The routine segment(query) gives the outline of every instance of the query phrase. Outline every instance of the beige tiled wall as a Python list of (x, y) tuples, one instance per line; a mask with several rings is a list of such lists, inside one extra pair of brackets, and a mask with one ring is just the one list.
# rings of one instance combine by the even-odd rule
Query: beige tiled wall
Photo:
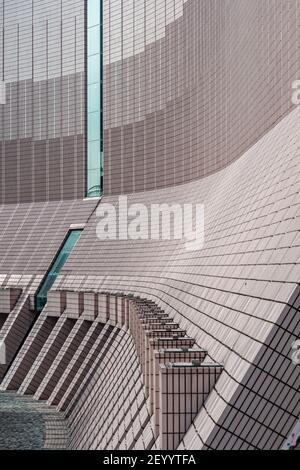
[[(76, 285), (76, 274), (81, 277), (80, 288), (139, 294), (153, 300), (176, 320), (200, 346), (209, 351), (210, 358), (225, 365), (225, 369), (206, 405), (188, 433), (183, 445), (187, 448), (209, 447), (214, 448), (279, 448), (299, 415), (299, 368), (291, 363), (292, 342), (299, 337), (299, 308), (300, 248), (299, 244), (300, 212), (299, 187), (300, 109), (295, 109), (238, 160), (223, 170), (200, 181), (189, 183), (179, 187), (129, 196), (129, 203), (142, 203), (149, 207), (151, 203), (205, 203), (205, 241), (203, 249), (195, 252), (187, 252), (183, 241), (124, 240), (101, 241), (96, 238), (97, 215), (92, 218), (80, 245), (65, 268), (72, 271), (73, 278), (66, 273), (57, 283), (57, 287)], [(117, 206), (117, 197), (103, 200)]]
[(300, 78), (299, 56), (300, 0), (169, 0), (141, 0), (124, 4), (123, 11), (119, 0), (110, 1), (106, 10), (105, 64), (105, 195), (135, 192), (173, 186), (201, 178), (222, 169), (242, 155), (294, 107), (291, 101), (293, 81)]

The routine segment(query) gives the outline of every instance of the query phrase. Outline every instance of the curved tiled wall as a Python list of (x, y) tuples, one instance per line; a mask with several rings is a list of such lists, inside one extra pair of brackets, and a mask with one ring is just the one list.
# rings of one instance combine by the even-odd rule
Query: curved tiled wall
[(238, 158), (292, 109), (292, 81), (299, 79), (300, 0), (143, 0), (122, 2), (113, 0), (106, 3), (105, 58), (105, 195), (128, 193), (173, 186), (204, 177), (225, 167)]
[[(67, 201), (0, 206), (0, 223), (1, 227), (0, 238), (0, 342), (5, 341), (7, 352), (7, 364), (11, 361), (31, 326), (35, 318), (34, 312), (30, 311), (28, 296), (36, 294), (43, 279), (58, 252), (72, 225), (84, 227), (97, 204), (96, 200), (75, 201)], [(13, 308), (9, 309), (1, 301), (3, 289), (7, 291), (11, 289), (23, 292), (21, 299)], [(0, 364), (0, 380), (7, 367)]]
[[(299, 79), (299, 0), (158, 0), (111, 0), (105, 3), (105, 53), (105, 194), (129, 193), (172, 186), (204, 177), (225, 167), (240, 156), (287, 113), (292, 109), (291, 86), (293, 81)], [(10, 2), (0, 0), (0, 26), (6, 54), (0, 56), (0, 78), (6, 82), (6, 105), (1, 105), (0, 120), (1, 156), (0, 175), (1, 183), (0, 202), (9, 203), (79, 198), (85, 195), (85, 116), (84, 15), (83, 2), (67, 0), (51, 2), (44, 7), (39, 1), (18, 0), (12, 9)]]
[[(129, 196), (129, 203), (142, 203), (148, 206), (152, 203), (205, 203), (205, 242), (202, 251), (187, 252), (183, 241), (124, 240), (101, 241), (96, 238), (96, 230), (99, 219), (94, 215), (66, 267), (71, 273), (61, 277), (56, 288), (106, 290), (137, 294), (153, 300), (168, 313), (209, 353), (212, 360), (224, 364), (225, 369), (212, 394), (183, 442), (184, 448), (261, 448), (279, 448), (294, 425), (299, 414), (299, 368), (291, 362), (292, 344), (300, 335), (299, 311), (300, 245), (299, 155), (300, 135), (299, 128), (300, 110), (296, 109), (239, 159), (225, 169), (198, 182), (193, 182), (178, 187)], [(103, 200), (117, 206), (117, 198), (111, 197)]]
[[(281, 447), (299, 417), (299, 369), (291, 360), (291, 345), (300, 336), (299, 251), (299, 187), (300, 110), (291, 108), (292, 81), (299, 78), (299, 0), (167, 0), (127, 1), (111, 0), (109, 4), (110, 37), (105, 49), (106, 69), (105, 202), (116, 204), (118, 193), (131, 193), (129, 203), (205, 203), (205, 242), (202, 250), (187, 253), (183, 241), (120, 240), (104, 242), (96, 238), (97, 219), (94, 202), (87, 208), (86, 203), (28, 204), (21, 206), (1, 206), (0, 220), (5, 228), (0, 241), (0, 282), (6, 287), (23, 288), (23, 297), (34, 293), (70, 223), (86, 222), (87, 228), (54, 287), (63, 291), (119, 292), (145, 297), (155, 302), (207, 351), (211, 360), (224, 364), (224, 370), (208, 399), (180, 444), (181, 449), (276, 449)], [(142, 426), (148, 419), (148, 409), (143, 399), (143, 378), (133, 340), (126, 332), (92, 321), (92, 326), (76, 318), (75, 303), (66, 316), (46, 321), (43, 311), (9, 372), (20, 369), (23, 375), (12, 382), (12, 388), (35, 394), (35, 398), (48, 400), (65, 411), (72, 399), (69, 418), (73, 420), (72, 447), (80, 447), (80, 428), (85, 420), (89, 423), (106, 400), (99, 376), (90, 375), (92, 361), (100, 365), (103, 346), (109, 361), (103, 363), (108, 376), (110, 357), (122, 367), (136, 370), (133, 382), (126, 376), (122, 393), (129, 387), (128, 409), (119, 411), (106, 429), (100, 412), (92, 432), (84, 436), (84, 446), (146, 448), (152, 441), (153, 425)], [(28, 319), (29, 308), (18, 305), (5, 320), (0, 339), (9, 338), (9, 348), (15, 349), (14, 338), (20, 339), (20, 322)], [(108, 377), (106, 390), (113, 394), (118, 388), (117, 376)], [(48, 346), (36, 351), (35, 335), (39, 330)], [(82, 398), (76, 401), (76, 386), (83, 379)], [(121, 3), (124, 7), (124, 22), (121, 28)], [(31, 369), (33, 356), (38, 370)], [(51, 246), (46, 242), (56, 234)], [(133, 12), (136, 26), (132, 32)], [(153, 21), (144, 21), (144, 13)]]
[(33, 395), (36, 400), (46, 401), (64, 425), (69, 428), (70, 447), (77, 449), (142, 449), (159, 448), (169, 450), (176, 449), (214, 387), (223, 370), (222, 365), (207, 361), (207, 351), (195, 347), (195, 340), (186, 336), (186, 332), (150, 300), (125, 296), (87, 292), (57, 291), (50, 293), (47, 306), (29, 335), (1, 385), (4, 390), (17, 390), (19, 395)]
[(85, 134), (85, 57), (84, 4), (83, 0), (53, 0), (49, 1), (29, 0), (0, 0), (0, 82), (5, 82), (6, 94), (5, 104), (0, 103), (0, 204), (10, 204), (48, 201), (67, 200), (85, 197), (85, 177), (86, 165)]
[[(121, 240), (103, 242), (97, 239), (96, 230), (99, 219), (95, 211), (90, 217), (85, 230), (54, 288), (64, 290), (101, 292), (108, 291), (139, 295), (153, 300), (181, 326), (202, 347), (209, 352), (210, 359), (224, 365), (224, 370), (212, 393), (181, 443), (184, 448), (279, 449), (294, 426), (299, 414), (299, 368), (291, 362), (292, 344), (300, 335), (299, 255), (300, 203), (299, 153), (300, 141), (299, 123), (300, 113), (298, 109), (291, 113), (241, 158), (225, 169), (200, 181), (186, 184), (181, 187), (133, 195), (129, 199), (129, 203), (205, 203), (205, 241), (203, 249), (195, 252), (187, 252), (182, 241)], [(90, 350), (89, 360), (100, 360), (101, 326), (94, 325), (92, 330), (85, 332), (86, 326), (72, 322), (76, 315), (76, 303), (68, 312), (68, 319), (61, 319), (47, 344), (52, 346), (51, 356), (47, 356), (47, 349), (35, 351), (35, 334), (37, 330), (46, 336), (49, 326), (42, 314), (28, 338), (27, 344), (33, 344), (33, 351), (22, 350), (8, 373), (13, 374), (14, 368), (20, 368), (26, 376), (32, 366), (32, 358), (39, 356), (44, 368), (51, 362), (47, 382), (42, 374), (36, 383), (32, 373), (22, 388), (42, 399), (53, 389), (50, 396), (56, 406), (64, 402), (64, 397), (75, 392), (78, 377), (86, 377), (86, 364), (78, 375), (78, 367)], [(40, 282), (32, 274), (40, 267), (46, 269), (41, 263), (42, 245), (36, 244), (35, 253), (27, 267), (23, 257), (14, 258), (15, 249), (13, 242), (7, 250), (8, 267), (14, 267), (10, 276), (1, 276), (3, 285), (24, 288), (23, 295), (34, 292)], [(16, 307), (8, 318), (1, 332), (1, 339), (10, 338), (8, 345), (12, 344), (20, 330), (19, 324), (23, 319)], [(76, 424), (82, 412), (88, 419), (93, 416), (95, 403), (85, 407), (84, 399), (74, 413), (74, 448), (76, 445)], [(76, 350), (76, 362), (64, 355), (64, 345), (73, 348), (79, 340), (85, 334), (85, 343)], [(20, 235), (16, 239), (24, 243), (24, 257), (29, 260), (33, 240)], [(145, 433), (134, 445), (134, 437), (127, 440), (137, 448), (142, 448), (152, 432), (146, 426)], [(137, 397), (133, 394), (130, 399), (130, 408), (125, 420), (129, 420), (137, 405)], [(37, 234), (46, 239), (48, 224), (38, 226)], [(118, 351), (119, 340), (126, 347), (121, 338), (113, 337), (111, 344), (112, 351)], [(14, 218), (7, 223), (7, 234), (13, 229), (15, 222)], [(52, 360), (56, 346), (61, 351), (58, 360)], [(51, 376), (55, 376), (57, 370), (59, 374), (56, 391)], [(23, 380), (12, 381), (12, 389), (18, 389)], [(110, 197), (103, 200), (116, 205), (117, 198)], [(139, 415), (134, 426), (135, 433), (141, 422)], [(138, 357), (134, 355), (135, 368), (139, 363)], [(113, 447), (119, 443), (116, 433)], [(96, 392), (100, 384), (94, 383), (93, 387)], [(71, 376), (73, 386), (65, 380)], [(100, 390), (99, 400), (105, 400)], [(28, 222), (23, 213), (25, 228)], [(97, 441), (97, 434), (90, 439)], [(106, 431), (112, 433), (113, 427)]]

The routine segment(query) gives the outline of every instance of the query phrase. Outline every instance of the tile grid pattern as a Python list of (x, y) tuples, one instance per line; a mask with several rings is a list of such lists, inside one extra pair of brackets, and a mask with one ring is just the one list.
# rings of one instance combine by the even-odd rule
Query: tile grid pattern
[[(291, 344), (299, 335), (299, 258), (299, 184), (300, 111), (291, 105), (291, 82), (299, 78), (299, 0), (223, 0), (156, 1), (158, 17), (165, 11), (161, 21), (163, 31), (159, 38), (149, 30), (144, 15), (151, 17), (152, 0), (146, 1), (150, 11), (142, 8), (136, 18), (142, 19), (147, 31), (139, 40), (135, 36), (133, 52), (118, 58), (120, 41), (108, 42), (106, 64), (106, 195), (143, 191), (130, 196), (130, 201), (149, 205), (154, 202), (205, 203), (205, 246), (198, 253), (187, 253), (183, 242), (121, 241), (101, 243), (96, 237), (97, 217), (91, 214), (86, 232), (56, 285), (56, 289), (100, 292), (104, 290), (140, 295), (153, 300), (208, 352), (211, 359), (224, 364), (225, 370), (183, 441), (181, 448), (238, 449), (279, 448), (295, 425), (299, 415), (299, 368), (291, 362)], [(28, 201), (27, 205), (0, 205), (1, 236), (0, 241), (0, 284), (23, 288), (24, 297), (5, 321), (0, 334), (18, 337), (29, 314), (26, 295), (44, 274), (61, 241), (61, 237), (75, 217), (86, 221), (93, 208), (83, 208), (82, 202), (42, 204), (35, 201), (80, 197), (81, 170), (61, 166), (56, 157), (69, 150), (69, 142), (36, 143), (22, 141), (22, 161), (20, 144), (8, 139), (16, 130), (1, 113), (6, 133), (0, 149), (3, 163), (0, 168), (1, 200), (7, 202)], [(142, 402), (142, 373), (131, 339), (122, 331), (110, 332), (93, 323), (67, 374), (49, 399), (69, 410), (76, 423), (77, 412), (63, 394), (75, 391), (76, 383), (109, 340), (112, 348), (118, 344), (116, 356), (107, 354), (106, 375), (116, 361), (123, 361), (122, 349), (128, 351), (132, 367), (139, 371), (128, 387), (128, 411), (123, 435), (111, 432), (117, 428), (118, 418), (99, 440), (95, 429), (93, 446), (158, 447), (148, 409)], [(37, 327), (48, 344), (55, 339), (51, 334), (57, 323), (73, 325), (62, 337), (72, 338), (77, 320), (53, 319), (40, 317), (10, 371), (11, 387), (18, 386), (18, 372), (24, 367), (22, 376), (30, 375), (31, 355), (40, 350), (31, 344)], [(16, 71), (13, 63), (17, 51), (7, 48), (13, 56), (0, 58), (0, 65), (11, 73), (7, 103), (14, 110)], [(36, 76), (36, 90), (31, 77), (24, 77), (24, 87), (41, 93), (43, 78)], [(32, 174), (29, 155), (47, 156)], [(13, 18), (7, 30), (16, 46), (17, 21)], [(97, 338), (98, 342), (88, 360), (85, 355)], [(86, 380), (95, 394), (98, 387), (86, 375)], [(73, 162), (77, 154), (72, 149), (65, 160)], [(38, 107), (31, 106), (31, 115), (43, 108), (37, 99)], [(62, 359), (64, 341), (59, 341), (59, 354)], [(117, 13), (108, 20), (119, 22), (121, 17)], [(116, 204), (116, 197), (107, 197), (104, 201)], [(130, 40), (123, 36), (124, 52)], [(115, 383), (112, 377), (108, 386), (114, 391)], [(45, 164), (50, 177), (45, 180)], [(59, 83), (66, 79), (59, 73)], [(39, 133), (42, 127), (32, 126)], [(74, 432), (74, 444), (79, 436)]]
[[(97, 217), (92, 218), (80, 245), (66, 267), (73, 273), (62, 275), (55, 288), (120, 292), (139, 295), (153, 300), (162, 308), (208, 351), (212, 360), (225, 364), (225, 371), (217, 385), (184, 443), (185, 448), (280, 448), (299, 416), (299, 370), (291, 361), (291, 345), (299, 336), (299, 307), (297, 292), (300, 277), (299, 216), (299, 147), (300, 137), (299, 130), (300, 110), (296, 109), (292, 112), (240, 159), (224, 170), (201, 181), (173, 189), (130, 195), (129, 203), (142, 203), (149, 207), (151, 203), (205, 203), (205, 244), (203, 249), (194, 253), (187, 252), (183, 242), (175, 241), (128, 240), (124, 241), (99, 241), (96, 236)], [(117, 198), (104, 198), (104, 202), (113, 203), (117, 208)], [(252, 410), (251, 403), (260, 404), (264, 411), (258, 406)]]
[(105, 194), (110, 195), (171, 187), (204, 177), (222, 169), (240, 157), (294, 108), (291, 99), (293, 82), (300, 77), (299, 60), (300, 0), (163, 0), (142, 0), (122, 3), (118, 0), (111, 0), (105, 4), (105, 76)]
[[(91, 449), (151, 448), (159, 436), (159, 448), (175, 450), (215, 384), (223, 369), (219, 364), (205, 363), (206, 351), (193, 348), (194, 342), (185, 336), (185, 332), (152, 302), (146, 300), (106, 294), (94, 295), (98, 309), (90, 302), (91, 294), (87, 292), (68, 292), (52, 291), (48, 303), (2, 383), (2, 390), (17, 389), (20, 395), (34, 395), (35, 400), (47, 400), (48, 406), (55, 406), (65, 419), (70, 430), (70, 448)], [(75, 374), (71, 372), (78, 358), (79, 347), (95, 325), (99, 325), (98, 334), (78, 366)], [(83, 307), (76, 319), (71, 305), (78, 306), (80, 298)], [(163, 405), (165, 395), (169, 396), (167, 403), (173, 401), (173, 413)], [(157, 351), (149, 346), (154, 340), (161, 348)], [(163, 345), (174, 345), (173, 349), (162, 349)], [(107, 321), (105, 325), (98, 324), (104, 317)], [(177, 377), (169, 382), (168, 377), (172, 374)], [(29, 363), (29, 358), (34, 353), (36, 357)], [(91, 321), (91, 311), (96, 314)], [(197, 381), (192, 380), (196, 373)], [(184, 348), (187, 343), (191, 348)], [(77, 343), (74, 350), (75, 338)]]
[(0, 0), (0, 76), (5, 85), (6, 103), (0, 106), (0, 204), (65, 200), (84, 197), (86, 189), (86, 152), (85, 107), (86, 103), (85, 82), (85, 25), (84, 4), (83, 0), (55, 0), (47, 1), (17, 0), (13, 2)]

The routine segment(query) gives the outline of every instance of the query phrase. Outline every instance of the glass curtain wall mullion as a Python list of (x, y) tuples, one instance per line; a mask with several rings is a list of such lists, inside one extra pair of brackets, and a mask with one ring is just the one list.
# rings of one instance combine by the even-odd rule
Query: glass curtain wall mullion
[(87, 0), (87, 197), (100, 197), (103, 192), (103, 94), (103, 0)]

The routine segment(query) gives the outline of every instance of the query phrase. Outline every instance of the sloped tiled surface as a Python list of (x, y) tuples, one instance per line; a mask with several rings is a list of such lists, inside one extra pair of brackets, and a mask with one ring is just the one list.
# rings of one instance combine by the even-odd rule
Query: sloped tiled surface
[(84, 224), (97, 204), (95, 200), (73, 200), (69, 201), (57, 201), (45, 203), (27, 203), (16, 205), (0, 205), (0, 285), (15, 287), (14, 283), (27, 279), (29, 275), (45, 274), (62, 243), (69, 229), (71, 224)]
[[(108, 291), (139, 295), (153, 301), (171, 317), (176, 324), (208, 352), (209, 361), (224, 364), (224, 370), (207, 400), (181, 443), (180, 448), (226, 448), (231, 449), (280, 448), (294, 426), (299, 414), (299, 371), (291, 360), (291, 344), (299, 335), (299, 227), (299, 159), (300, 133), (299, 128), (300, 110), (296, 109), (239, 160), (221, 172), (197, 183), (192, 183), (176, 189), (131, 196), (130, 202), (205, 203), (205, 242), (203, 250), (188, 253), (183, 242), (126, 241), (104, 242), (96, 239), (97, 216), (93, 214), (84, 234), (56, 284), (55, 289), (84, 292)], [(61, 364), (63, 370), (60, 377), (54, 380), (49, 391), (48, 402), (65, 411), (72, 423), (71, 445), (92, 448), (160, 448), (144, 392), (141, 364), (130, 336), (122, 330), (109, 331), (94, 320), (93, 298), (90, 293), (86, 319), (92, 323), (73, 358), (67, 364), (63, 359), (71, 344), (75, 326), (64, 332), (64, 323), (83, 319), (61, 317), (61, 310), (55, 303), (49, 305), (36, 324), (51, 349), (51, 362), (47, 360), (47, 348), (36, 350), (39, 357), (33, 364), (29, 359), (36, 346), (32, 350), (31, 342), (35, 342), (35, 329), (31, 332), (3, 384), (8, 387), (19, 387), (25, 381), (33, 387), (31, 393), (39, 393), (52, 364)], [(49, 333), (43, 314), (56, 319), (61, 336), (54, 351), (57, 335)], [(106, 394), (120, 398), (108, 403), (115, 408), (105, 425), (102, 416), (107, 410)], [(38, 369), (45, 374), (34, 384)], [(93, 430), (90, 434), (86, 433), (81, 444), (82, 429)], [(119, 374), (112, 375), (113, 368), (121, 366)], [(101, 314), (101, 322), (105, 322), (108, 316)], [(113, 198), (106, 198), (105, 202), (114, 202)]]
[(104, 75), (105, 97), (105, 189), (107, 196), (172, 187), (202, 178), (222, 169), (240, 157), (294, 108), (291, 98), (293, 81), (299, 80), (299, 0), (148, 0), (144, 2), (135, 2), (122, 9), (119, 1), (104, 2), (105, 14)]
[[(279, 448), (292, 428), (300, 412), (298, 396), (299, 384), (298, 368), (291, 362), (291, 345), (299, 336), (299, 298), (298, 285), (300, 277), (300, 199), (299, 195), (300, 183), (300, 132), (299, 128), (300, 110), (296, 109), (236, 162), (220, 172), (201, 181), (176, 188), (130, 196), (129, 203), (205, 203), (205, 243), (203, 249), (196, 252), (187, 252), (183, 243), (176, 241), (99, 241), (95, 234), (98, 221), (96, 214), (91, 220), (80, 245), (65, 267), (73, 273), (62, 275), (56, 288), (90, 289), (137, 294), (153, 300), (175, 319), (203, 348), (207, 349), (212, 360), (225, 365), (225, 371), (190, 433), (184, 443), (185, 448)], [(116, 203), (116, 199), (105, 197), (104, 202)], [(260, 405), (253, 408), (253, 402)]]
[[(206, 350), (211, 361), (224, 364), (224, 370), (208, 399), (185, 436), (180, 448), (243, 449), (279, 449), (294, 427), (299, 414), (299, 367), (291, 363), (291, 345), (299, 336), (299, 258), (299, 185), (300, 111), (292, 106), (292, 82), (299, 78), (299, 0), (264, 1), (256, 0), (195, 0), (167, 2), (158, 0), (134, 18), (143, 23), (138, 38), (127, 34), (132, 17), (124, 13), (124, 44), (119, 40), (120, 12), (109, 17), (111, 36), (106, 44), (105, 99), (106, 112), (105, 165), (106, 194), (130, 193), (130, 203), (205, 203), (205, 246), (197, 252), (187, 252), (182, 242), (125, 241), (101, 242), (96, 239), (97, 216), (93, 211), (97, 203), (84, 201), (56, 202), (60, 198), (74, 197), (83, 191), (82, 159), (83, 141), (79, 137), (77, 150), (67, 136), (60, 142), (50, 142), (46, 160), (42, 141), (34, 149), (23, 140), (18, 154), (15, 140), (8, 142), (21, 128), (6, 118), (2, 144), (1, 197), (7, 204), (0, 207), (0, 287), (23, 287), (23, 298), (2, 322), (0, 341), (5, 340), (11, 360), (33, 322), (28, 295), (35, 292), (71, 224), (90, 222), (56, 287), (61, 290), (101, 292), (106, 291), (140, 295), (156, 302), (192, 338)], [(79, 312), (69, 312), (73, 322), (54, 311), (48, 320), (42, 315), (29, 335), (3, 383), (8, 388), (20, 388), (24, 381), (27, 390), (66, 411), (73, 424), (72, 447), (80, 446), (82, 422), (93, 423), (83, 437), (84, 447), (159, 448), (142, 390), (143, 374), (142, 365), (130, 335), (110, 324), (103, 326), (93, 318), (94, 312), (90, 309), (86, 321), (90, 322), (89, 329), (77, 324)], [(105, 393), (112, 394), (125, 405), (110, 401), (114, 414), (104, 424), (101, 413), (107, 413)], [(30, 201), (35, 194), (34, 201), (52, 199), (50, 203), (8, 204), (17, 200)], [(17, 108), (10, 99), (7, 105), (12, 120)], [(65, 91), (70, 84), (59, 79), (58, 87)], [(11, 77), (10, 92), (16, 90), (15, 78)], [(66, 134), (56, 119), (57, 133)], [(124, 379), (122, 384), (112, 370), (117, 370)], [(30, 175), (33, 159), (37, 173)], [(115, 203), (116, 199), (108, 197), (103, 201)], [(80, 345), (71, 359), (77, 340)], [(42, 110), (38, 104), (36, 119)], [(74, 118), (82, 122), (83, 114)], [(38, 92), (42, 82), (36, 82)]]
[[(223, 369), (222, 365), (206, 363), (207, 351), (197, 348), (195, 344), (173, 320), (152, 302), (145, 299), (104, 294), (93, 294), (97, 311), (90, 305), (91, 293), (77, 292), (62, 293), (54, 291), (49, 294), (49, 301), (21, 349), (1, 385), (2, 390), (17, 389), (19, 395), (26, 396), (31, 405), (44, 410), (51, 406), (61, 413), (61, 425), (70, 428), (70, 449), (151, 449), (159, 436), (159, 447), (166, 450), (176, 448), (211, 392)], [(171, 412), (160, 404), (167, 395), (167, 401), (174, 401), (174, 415), (172, 431), (168, 425)], [(180, 390), (165, 385), (164, 377), (173, 374), (173, 382), (185, 383)], [(71, 305), (76, 305), (81, 298), (83, 310), (79, 318), (75, 319)], [(49, 430), (56, 431), (58, 422), (48, 423)], [(95, 314), (94, 319), (90, 320), (89, 310), (91, 306)], [(107, 319), (105, 324), (100, 323), (103, 317)], [(185, 415), (185, 422), (181, 422), (181, 415)]]
[[(72, 224), (85, 224), (98, 201), (76, 200), (72, 201), (59, 201), (47, 203), (37, 203), (14, 205), (0, 205), (0, 297), (0, 341), (5, 341), (7, 353), (7, 365), (0, 365), (0, 380), (4, 374), (33, 323), (35, 316), (31, 309), (29, 296), (35, 294), (42, 280), (63, 242)], [(7, 292), (16, 293), (11, 298), (11, 304), (14, 308), (8, 310), (8, 300), (1, 299)], [(5, 309), (9, 313), (1, 314), (1, 306)]]

